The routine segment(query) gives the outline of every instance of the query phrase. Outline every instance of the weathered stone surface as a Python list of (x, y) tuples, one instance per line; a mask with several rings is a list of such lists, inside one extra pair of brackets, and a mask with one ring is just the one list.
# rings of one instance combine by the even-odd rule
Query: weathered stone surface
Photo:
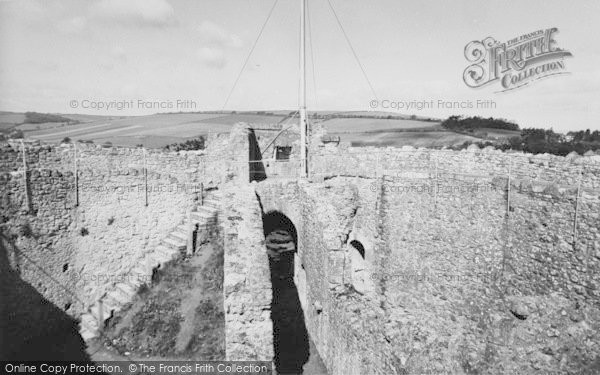
[(231, 189), (225, 191), (223, 201), (223, 219), (225, 275), (224, 282), (226, 333), (226, 352), (228, 360), (273, 360), (273, 329), (269, 314), (271, 301), (270, 274), (264, 235), (261, 228), (255, 225), (262, 222), (262, 213), (253, 188), (249, 186), (243, 188), (231, 186)]
[[(147, 154), (149, 206), (145, 207), (145, 188), (142, 183), (144, 157), (139, 150), (80, 146), (78, 161), (79, 202), (76, 206), (73, 148), (35, 147), (27, 150), (29, 193), (24, 183), (19, 150), (5, 146), (0, 152), (2, 184), (0, 188), (5, 225), (15, 234), (14, 246), (47, 269), (79, 297), (72, 299), (12, 252), (11, 265), (20, 268), (21, 276), (57, 305), (66, 306), (77, 315), (114, 284), (128, 283), (134, 286), (148, 276), (155, 259), (147, 253), (181, 223), (182, 213), (199, 199), (192, 183), (205, 182), (205, 186), (228, 185), (222, 209), (225, 241), (225, 294), (227, 333), (227, 354), (230, 359), (271, 359), (273, 355), (270, 279), (260, 212), (280, 211), (293, 222), (298, 234), (297, 270), (305, 270), (300, 291), (308, 330), (331, 373), (553, 373), (598, 372), (600, 276), (600, 164), (591, 156), (570, 160), (554, 156), (493, 152), (463, 152), (385, 148), (321, 147), (310, 158), (312, 181), (268, 180), (250, 186), (248, 128), (240, 125), (229, 135), (213, 137), (208, 150), (198, 153), (165, 153), (152, 151)], [(355, 287), (357, 241), (365, 254), (360, 270), (374, 285), (362, 294)], [(291, 162), (275, 171), (291, 178), (298, 166)], [(116, 304), (122, 295), (110, 296)]]

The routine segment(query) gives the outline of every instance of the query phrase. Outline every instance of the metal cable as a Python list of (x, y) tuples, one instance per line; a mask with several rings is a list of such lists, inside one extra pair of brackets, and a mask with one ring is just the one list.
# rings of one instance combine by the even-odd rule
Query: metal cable
[(330, 8), (333, 13), (338, 25), (340, 28), (359, 66), (370, 88), (375, 99), (378, 100), (378, 98), (373, 87), (373, 86), (368, 78), (367, 74), (356, 53), (344, 28), (343, 27), (339, 18), (332, 5), (331, 1), (327, 0)]
[(235, 89), (244, 70), (248, 63), (250, 58), (256, 47), (259, 40), (262, 35), (265, 28), (279, 0), (275, 0), (269, 12), (267, 17), (264, 22), (256, 39), (255, 40), (253, 45), (249, 53), (246, 58), (242, 67), (239, 72), (235, 81), (230, 91), (222, 108), (224, 110), (228, 103), (232, 94)]

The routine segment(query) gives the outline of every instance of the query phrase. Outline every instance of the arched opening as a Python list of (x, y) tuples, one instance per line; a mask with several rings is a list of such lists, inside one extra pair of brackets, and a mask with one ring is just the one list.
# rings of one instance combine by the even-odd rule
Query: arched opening
[(366, 264), (365, 255), (365, 249), (362, 243), (356, 240), (350, 241), (351, 276), (352, 285), (357, 292), (364, 294), (369, 288), (369, 282), (367, 269)]
[(355, 240), (351, 241), (351, 246), (358, 251), (359, 255), (361, 256), (364, 261), (365, 257), (365, 251), (364, 247), (359, 241)]
[(309, 340), (297, 287), (294, 281), (294, 260), (297, 249), (297, 234), (295, 226), (289, 218), (281, 213), (274, 211), (263, 215), (263, 225), (270, 268), (273, 297), (271, 307), (271, 318), (273, 322), (274, 361), (277, 373), (283, 374), (287, 373), (302, 374), (304, 364), (309, 360)]

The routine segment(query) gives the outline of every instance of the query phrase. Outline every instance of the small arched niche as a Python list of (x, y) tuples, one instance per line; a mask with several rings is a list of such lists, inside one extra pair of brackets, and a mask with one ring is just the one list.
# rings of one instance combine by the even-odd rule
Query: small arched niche
[(352, 240), (349, 245), (351, 269), (351, 281), (352, 285), (357, 292), (364, 294), (372, 290), (369, 268), (366, 259), (367, 254), (364, 246), (359, 240)]

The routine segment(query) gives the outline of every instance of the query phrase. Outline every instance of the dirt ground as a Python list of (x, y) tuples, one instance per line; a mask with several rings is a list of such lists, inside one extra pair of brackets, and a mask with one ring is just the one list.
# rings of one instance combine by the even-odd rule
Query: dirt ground
[(170, 360), (221, 360), (225, 358), (224, 319), (222, 293), (223, 271), (223, 248), (216, 240), (201, 246), (196, 254), (188, 258), (180, 259), (157, 273), (152, 286), (141, 291), (136, 300), (127, 308), (113, 317), (104, 331), (102, 338), (92, 343), (88, 349), (93, 360)]

